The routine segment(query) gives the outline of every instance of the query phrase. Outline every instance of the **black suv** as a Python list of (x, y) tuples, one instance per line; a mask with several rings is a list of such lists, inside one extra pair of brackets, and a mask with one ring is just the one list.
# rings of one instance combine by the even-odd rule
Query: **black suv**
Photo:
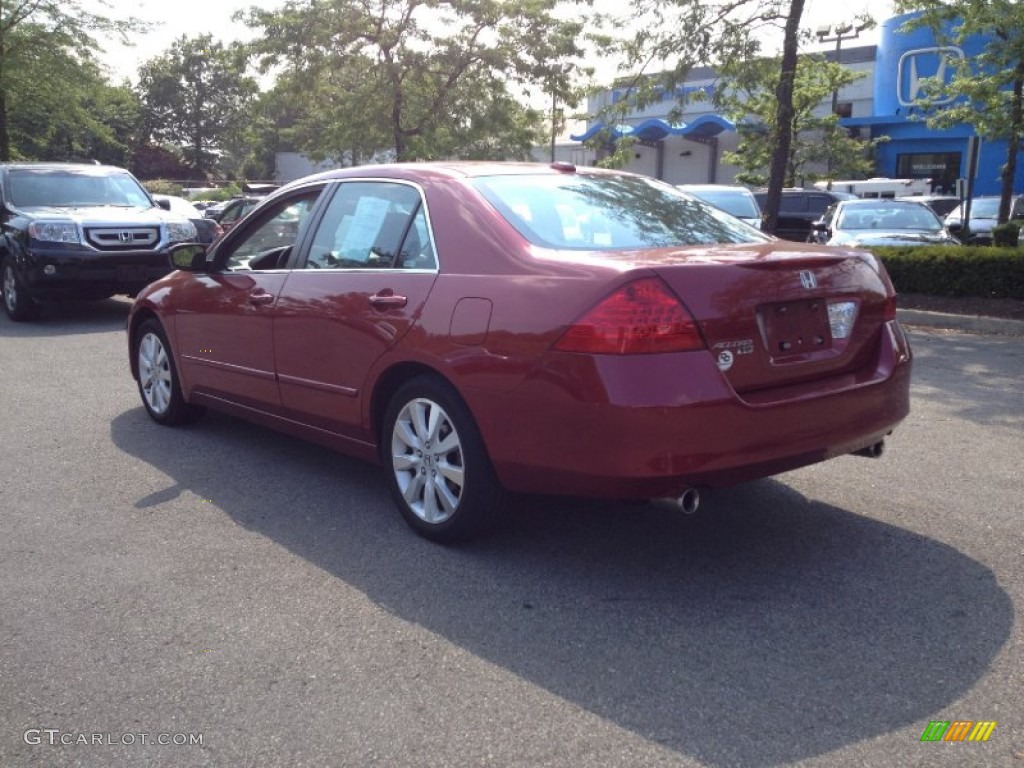
[(119, 293), (132, 295), (147, 284), (171, 271), (167, 251), (170, 244), (195, 240), (196, 230), (192, 223), (157, 206), (142, 185), (126, 170), (109, 166), (54, 163), (0, 163), (0, 287), (4, 309), (12, 320), (30, 320), (39, 314), (40, 301), (105, 298)]
[[(812, 224), (819, 219), (832, 204), (841, 200), (856, 199), (855, 195), (843, 192), (809, 189), (783, 189), (775, 235), (780, 238), (802, 242), (809, 242), (811, 238)], [(759, 205), (764, 210), (768, 192), (761, 191), (754, 193)]]

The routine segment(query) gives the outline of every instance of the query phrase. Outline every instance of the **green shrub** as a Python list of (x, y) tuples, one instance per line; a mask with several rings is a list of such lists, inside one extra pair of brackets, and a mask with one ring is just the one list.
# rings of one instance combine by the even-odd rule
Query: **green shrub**
[(208, 193), (204, 194), (204, 199), (220, 201), (229, 200), (242, 194), (241, 188), (237, 182), (231, 182), (230, 184)]
[(870, 250), (883, 261), (897, 291), (901, 293), (916, 293), (945, 296), (965, 296), (1024, 299), (1024, 248), (998, 248), (983, 246), (916, 246), (912, 247), (877, 247)]
[(167, 180), (161, 179), (156, 179), (143, 182), (144, 187), (152, 194), (156, 194), (178, 196), (182, 196), (182, 186)]
[(995, 246), (1018, 248), (1020, 233), (1020, 222), (1007, 222), (993, 227), (993, 242)]

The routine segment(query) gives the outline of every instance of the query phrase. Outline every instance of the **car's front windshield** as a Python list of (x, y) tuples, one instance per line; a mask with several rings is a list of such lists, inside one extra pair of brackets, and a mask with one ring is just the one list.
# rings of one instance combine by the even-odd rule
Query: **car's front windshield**
[(152, 203), (145, 191), (131, 175), (123, 172), (101, 173), (63, 169), (41, 169), (14, 169), (9, 172), (7, 180), (7, 195), (12, 205), (18, 208), (108, 206), (138, 208), (151, 208)]
[(891, 204), (879, 206), (846, 205), (842, 210), (837, 225), (838, 230), (866, 230), (895, 231), (906, 230), (936, 232), (942, 230), (942, 223), (932, 211), (923, 205), (915, 204), (902, 205)]
[(551, 248), (581, 250), (618, 250), (703, 244), (766, 242), (769, 238), (713, 206), (686, 195), (669, 185), (645, 177), (607, 174), (566, 173), (557, 175), (507, 175), (480, 177), (472, 180), (473, 186), (532, 244)]

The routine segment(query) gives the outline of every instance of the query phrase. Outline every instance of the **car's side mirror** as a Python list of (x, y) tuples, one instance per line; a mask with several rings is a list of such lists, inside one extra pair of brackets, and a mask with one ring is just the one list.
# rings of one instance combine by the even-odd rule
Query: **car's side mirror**
[(166, 199), (161, 198), (159, 199), (155, 199), (155, 202), (158, 207), (166, 211), (170, 211), (170, 201)]
[(822, 220), (812, 222), (811, 226), (814, 231), (819, 232), (827, 232), (828, 228), (827, 223)]
[(169, 259), (172, 268), (192, 272), (203, 272), (207, 270), (207, 252), (205, 246), (197, 243), (183, 243), (170, 247), (169, 252)]

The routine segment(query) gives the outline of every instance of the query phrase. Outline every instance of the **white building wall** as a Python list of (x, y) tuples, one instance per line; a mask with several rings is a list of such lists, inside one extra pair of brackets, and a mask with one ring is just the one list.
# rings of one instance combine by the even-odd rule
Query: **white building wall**
[[(661, 179), (673, 184), (692, 183), (734, 183), (739, 168), (722, 162), (722, 155), (739, 147), (738, 135), (733, 132), (722, 132), (718, 137), (718, 146), (713, 159), (711, 146), (688, 140), (684, 137), (670, 136), (665, 139), (664, 155), (661, 167)], [(637, 125), (648, 119), (655, 118), (671, 122), (691, 122), (702, 115), (717, 114), (710, 98), (701, 98), (717, 85), (717, 78), (706, 69), (697, 69), (693, 78), (683, 85), (690, 95), (682, 106), (673, 99), (668, 98), (629, 113), (622, 121), (629, 125)], [(851, 117), (865, 117), (873, 114), (873, 95), (875, 62), (871, 48), (869, 60), (843, 61), (846, 68), (865, 74), (862, 78), (839, 91), (838, 102), (851, 104)], [(635, 143), (633, 157), (622, 169), (658, 177), (654, 148)], [(596, 94), (588, 100), (588, 113), (601, 116), (613, 102), (613, 91), (607, 90)], [(831, 96), (818, 105), (817, 114), (831, 113)], [(824, 174), (826, 167), (807, 168)], [(608, 117), (608, 122), (618, 118)]]

